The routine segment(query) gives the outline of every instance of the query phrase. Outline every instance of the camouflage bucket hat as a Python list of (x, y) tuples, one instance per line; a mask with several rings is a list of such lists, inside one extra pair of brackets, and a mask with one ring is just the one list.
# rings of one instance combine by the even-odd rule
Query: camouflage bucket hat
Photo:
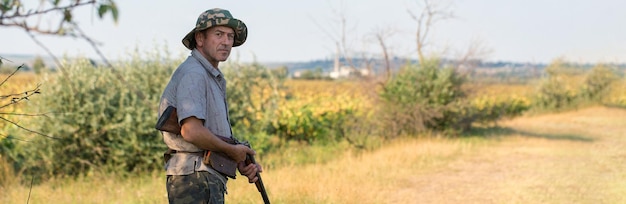
[(195, 48), (195, 33), (209, 28), (215, 26), (225, 26), (229, 27), (233, 29), (235, 33), (235, 37), (233, 47), (241, 46), (246, 40), (247, 36), (247, 28), (245, 24), (240, 20), (233, 18), (229, 11), (217, 8), (214, 8), (201, 13), (197, 20), (195, 28), (190, 31), (183, 39), (182, 42), (186, 48), (191, 49)]

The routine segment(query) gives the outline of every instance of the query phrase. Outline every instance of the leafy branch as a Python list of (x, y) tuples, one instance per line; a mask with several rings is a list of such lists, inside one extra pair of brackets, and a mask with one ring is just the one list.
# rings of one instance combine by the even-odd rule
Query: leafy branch
[[(80, 7), (91, 6), (97, 10), (98, 17), (101, 19), (109, 12), (114, 20), (117, 24), (119, 14), (117, 6), (113, 0), (91, 0), (87, 1), (75, 0), (59, 0), (41, 1), (37, 7), (27, 7), (22, 0), (2, 0), (0, 3), (0, 26), (9, 27), (16, 27), (24, 29), (35, 42), (46, 51), (52, 57), (59, 67), (62, 67), (57, 58), (50, 52), (48, 48), (37, 40), (34, 34), (45, 35), (49, 35), (78, 38), (87, 41), (108, 66), (111, 66), (105, 56), (101, 53), (95, 40), (86, 35), (80, 28), (79, 24), (73, 16), (73, 12)], [(45, 24), (50, 26), (43, 26), (42, 18), (52, 22), (45, 22)]]

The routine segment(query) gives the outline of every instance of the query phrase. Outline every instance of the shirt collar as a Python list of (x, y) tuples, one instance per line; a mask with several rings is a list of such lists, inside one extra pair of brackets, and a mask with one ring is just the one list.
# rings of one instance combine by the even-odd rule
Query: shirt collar
[(220, 70), (215, 68), (211, 63), (209, 63), (207, 59), (195, 48), (194, 48), (191, 53), (191, 56), (198, 60), (202, 65), (209, 73), (215, 77), (219, 77), (222, 74)]

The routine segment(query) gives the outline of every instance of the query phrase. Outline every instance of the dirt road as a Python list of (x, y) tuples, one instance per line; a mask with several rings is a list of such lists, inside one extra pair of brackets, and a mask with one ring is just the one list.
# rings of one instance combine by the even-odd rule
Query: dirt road
[(626, 203), (626, 110), (611, 108), (597, 107), (572, 112), (520, 118), (500, 124), (501, 128), (491, 136), (496, 142), (492, 145), (486, 145), (478, 150), (458, 157), (447, 163), (426, 173), (404, 177), (403, 184), (392, 197), (389, 203), (568, 203)]

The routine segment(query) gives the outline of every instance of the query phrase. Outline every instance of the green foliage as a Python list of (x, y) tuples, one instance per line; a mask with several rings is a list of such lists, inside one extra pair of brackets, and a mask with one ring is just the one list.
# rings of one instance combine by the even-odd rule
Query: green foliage
[(282, 116), (275, 119), (269, 133), (278, 135), (282, 139), (287, 140), (300, 141), (310, 143), (316, 142), (325, 143), (334, 142), (343, 137), (345, 133), (344, 125), (348, 119), (354, 116), (356, 110), (349, 108), (334, 110), (321, 110), (324, 112), (316, 112), (316, 108), (314, 108), (312, 104), (305, 104), (305, 105), (288, 109), (289, 113), (281, 115)]
[(468, 99), (465, 92), (461, 87), (465, 81), (453, 68), (442, 67), (438, 59), (432, 59), (422, 63), (417, 67), (413, 65), (407, 65), (393, 78), (385, 84), (380, 94), (382, 101), (380, 112), (380, 119), (385, 122), (384, 127), (389, 132), (385, 134), (388, 138), (400, 135), (415, 135), (425, 131), (434, 131), (449, 134), (457, 134), (471, 129), (474, 123), (494, 123), (502, 118), (519, 116), (530, 107), (530, 103), (526, 100), (519, 98), (500, 100), (480, 98), (472, 100)]
[(616, 72), (612, 70), (608, 67), (604, 65), (600, 64), (592, 68), (592, 70), (587, 74), (584, 82), (581, 88), (580, 95), (584, 99), (593, 101), (596, 100), (600, 100), (602, 96), (606, 94), (609, 90), (611, 83), (615, 82), (619, 77)]
[(619, 78), (617, 74), (609, 68), (603, 65), (598, 65), (594, 67), (589, 71), (585, 71), (560, 60), (555, 60), (551, 65), (546, 68), (547, 76), (539, 87), (538, 92), (534, 100), (533, 107), (539, 110), (560, 110), (580, 106), (586, 104), (597, 104), (602, 102), (602, 97), (609, 92), (610, 85)]
[(573, 90), (569, 89), (566, 84), (567, 80), (562, 77), (555, 76), (551, 76), (542, 82), (539, 88), (538, 93), (535, 100), (534, 106), (539, 108), (546, 109), (559, 109), (563, 108), (568, 107), (572, 104), (575, 98), (576, 94)]
[(459, 88), (463, 81), (461, 77), (457, 74), (453, 68), (440, 68), (440, 60), (433, 59), (424, 63), (422, 67), (417, 67), (410, 65), (405, 66), (397, 76), (387, 83), (381, 95), (384, 100), (390, 103), (404, 105), (421, 104), (429, 108), (436, 107), (449, 104), (458, 99), (464, 97), (465, 93)]
[(574, 89), (568, 84), (574, 75), (570, 70), (574, 70), (567, 63), (561, 60), (557, 59), (550, 64), (546, 69), (547, 76), (540, 84), (537, 95), (535, 98), (533, 106), (540, 109), (547, 109), (549, 110), (560, 109), (571, 106), (576, 96)]
[(35, 137), (31, 142), (23, 144), (18, 150), (24, 159), (20, 164), (29, 174), (44, 178), (53, 175), (77, 175), (101, 170), (108, 171), (135, 172), (157, 169), (162, 163), (161, 155), (166, 148), (159, 133), (153, 128), (156, 117), (156, 108), (161, 92), (176, 64), (158, 55), (150, 60), (134, 59), (128, 63), (119, 65), (117, 69), (95, 67), (87, 60), (78, 60), (66, 66), (63, 73), (58, 75), (46, 83), (42, 91), (44, 95), (35, 107), (40, 108), (31, 112), (47, 112), (50, 117), (45, 119), (37, 118), (32, 121), (41, 131), (55, 138)]
[(380, 95), (383, 100), (383, 118), (390, 123), (386, 125), (393, 131), (391, 135), (408, 134), (413, 135), (425, 130), (434, 130), (441, 131), (454, 130), (466, 108), (462, 101), (465, 99), (465, 94), (460, 87), (463, 82), (462, 78), (451, 68), (440, 68), (440, 61), (437, 59), (432, 59), (423, 63), (421, 67), (417, 67), (414, 65), (407, 65), (392, 79), (386, 83)]
[(104, 0), (106, 1), (101, 1), (99, 5), (98, 6), (98, 14), (99, 18), (103, 18), (106, 13), (110, 13), (115, 23), (116, 22), (118, 21), (119, 12), (117, 7), (114, 1), (112, 0)]
[(283, 83), (286, 77), (286, 69), (270, 70), (257, 63), (247, 65), (236, 63), (231, 63), (223, 69), (227, 82), (227, 99), (229, 106), (229, 117), (235, 136), (239, 139), (246, 140), (250, 142), (258, 152), (262, 152), (270, 148), (269, 135), (265, 133), (266, 128), (271, 125), (272, 120), (276, 118), (281, 89), (283, 89)]

